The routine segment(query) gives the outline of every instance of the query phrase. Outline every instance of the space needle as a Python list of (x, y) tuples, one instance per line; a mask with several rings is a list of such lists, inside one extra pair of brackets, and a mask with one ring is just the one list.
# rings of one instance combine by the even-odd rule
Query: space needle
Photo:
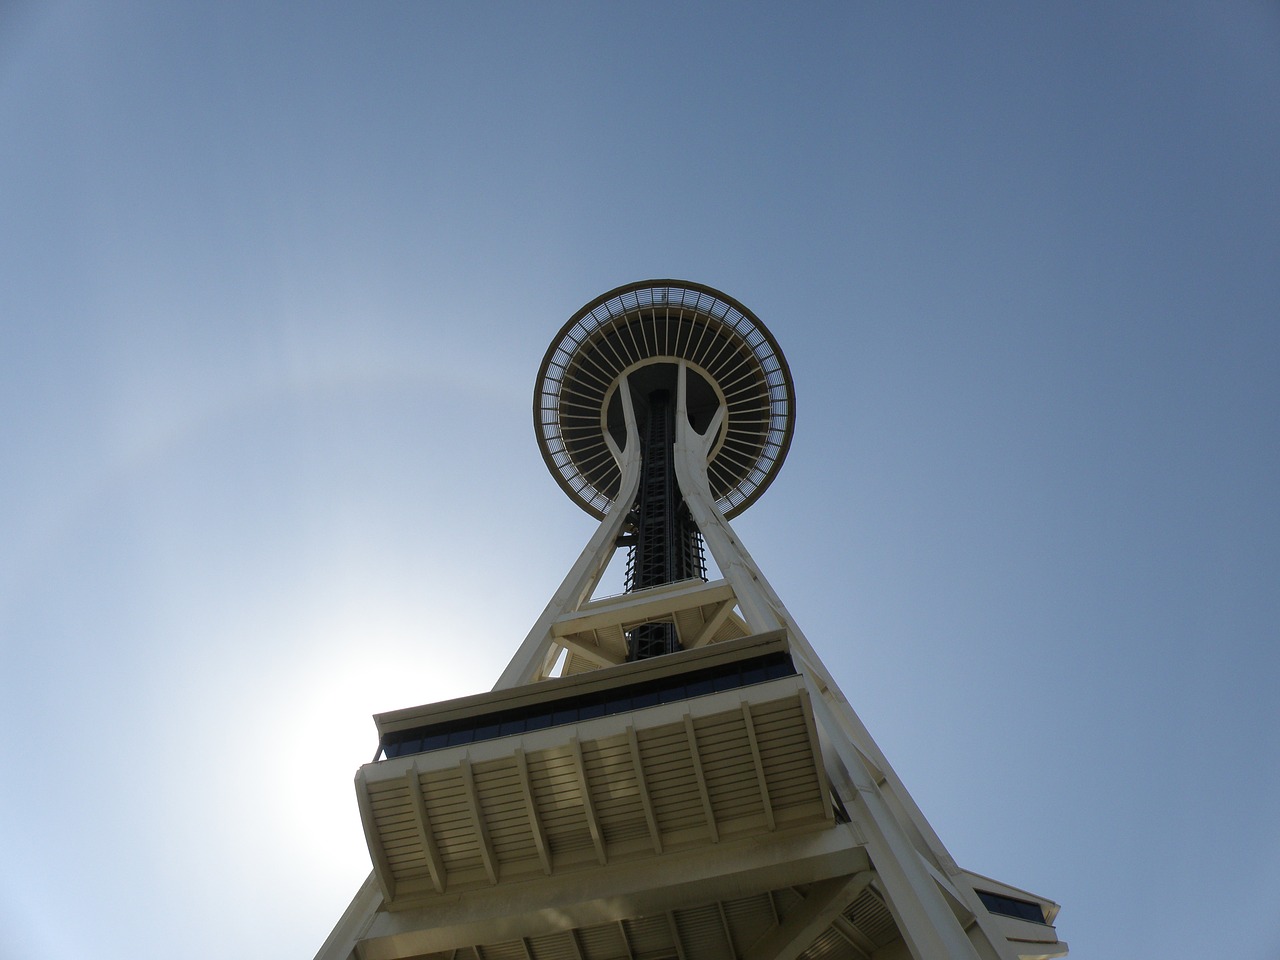
[[(796, 426), (796, 399), (790, 371), (774, 336), (745, 305), (704, 284), (650, 279), (609, 290), (574, 312), (553, 339), (538, 370), (533, 400), (534, 433), (549, 470), (570, 499), (599, 524), (490, 692), (377, 714), (378, 754), (357, 771), (355, 788), (373, 870), (319, 952), (316, 960), (986, 960), (1038, 960), (1067, 954), (1052, 925), (1060, 907), (1051, 900), (960, 867), (945, 847), (729, 522), (764, 494), (787, 456)], [(627, 550), (625, 593), (597, 597), (602, 576), (619, 549)], [(708, 551), (720, 576), (708, 580)]]

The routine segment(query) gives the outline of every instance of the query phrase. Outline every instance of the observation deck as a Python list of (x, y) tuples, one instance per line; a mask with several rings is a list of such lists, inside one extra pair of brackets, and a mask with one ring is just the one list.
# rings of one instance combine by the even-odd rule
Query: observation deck
[(581, 675), (376, 716), (384, 758), (360, 768), (356, 793), (377, 878), (391, 907), (428, 902), (462, 892), (575, 873), (594, 866), (650, 860), (738, 843), (749, 845), (829, 828), (836, 818), (807, 691), (781, 630)]
[(621, 286), (589, 302), (573, 315), (553, 340), (539, 369), (533, 407), (535, 430), (542, 454), (556, 481), (581, 508), (601, 520), (619, 494), (621, 472), (605, 436), (624, 448), (626, 435), (619, 386), (626, 377), (637, 411), (642, 415), (653, 392), (674, 387), (676, 365), (683, 362), (689, 370), (689, 416), (695, 430), (705, 432), (718, 408), (724, 406), (726, 416), (712, 447), (707, 469), (712, 496), (727, 519), (737, 515), (754, 502), (771, 482), (789, 450), (795, 423), (795, 398), (790, 373), (779, 346), (760, 320), (741, 303), (709, 286), (678, 280), (648, 280)]

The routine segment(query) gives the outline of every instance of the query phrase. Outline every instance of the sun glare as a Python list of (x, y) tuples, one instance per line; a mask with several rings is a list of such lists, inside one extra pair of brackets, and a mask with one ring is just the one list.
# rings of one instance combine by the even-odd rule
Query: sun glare
[(275, 756), (270, 776), (274, 781), (263, 790), (275, 842), (288, 847), (291, 854), (325, 871), (367, 869), (368, 856), (360, 830), (352, 779), (357, 768), (373, 759), (378, 743), (371, 715), (396, 708), (447, 699), (484, 689), (494, 672), (483, 642), (459, 643), (449, 639), (461, 637), (458, 626), (436, 619), (429, 626), (406, 617), (400, 624), (388, 623), (383, 609), (376, 633), (365, 625), (334, 625), (315, 644), (315, 655), (281, 686), (265, 724), (276, 742), (288, 745)]

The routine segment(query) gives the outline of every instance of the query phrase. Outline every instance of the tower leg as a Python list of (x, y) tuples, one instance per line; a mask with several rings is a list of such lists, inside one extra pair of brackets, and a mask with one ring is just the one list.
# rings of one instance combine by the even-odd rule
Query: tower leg
[[(733, 587), (746, 623), (755, 633), (786, 627), (811, 695), (819, 725), (828, 729), (837, 769), (828, 771), (847, 805), (858, 812), (868, 832), (871, 856), (902, 932), (917, 960), (939, 957), (978, 960), (979, 955), (926, 865), (925, 851), (950, 868), (945, 872), (956, 876), (961, 872), (902, 788), (898, 794), (911, 806), (900, 805), (908, 824), (898, 819), (859, 747), (873, 742), (789, 613), (715, 503), (707, 475), (708, 457), (726, 413), (722, 406), (703, 434), (693, 429), (687, 414), (687, 367), (682, 362), (678, 373), (675, 454), (677, 476), (683, 497), (721, 571)], [(1010, 956), (1005, 938), (982, 929), (994, 957)], [(927, 850), (921, 851), (912, 841), (908, 826), (923, 839)], [(877, 749), (878, 766), (885, 775), (893, 775)], [(969, 910), (981, 922), (983, 910)]]
[(620, 488), (608, 513), (494, 686), (495, 691), (540, 679), (539, 674), (547, 669), (547, 661), (552, 645), (551, 627), (558, 618), (579, 608), (588, 599), (603, 575), (613, 554), (631, 504), (635, 502), (641, 475), (641, 444), (629, 388), (625, 379), (620, 386), (626, 432), (626, 447), (620, 450), (606, 431), (605, 441), (621, 470)]

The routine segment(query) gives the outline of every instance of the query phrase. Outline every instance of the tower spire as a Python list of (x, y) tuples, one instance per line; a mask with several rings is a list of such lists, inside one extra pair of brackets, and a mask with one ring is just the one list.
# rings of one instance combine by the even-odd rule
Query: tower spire
[[(665, 279), (626, 285), (592, 301), (570, 318), (544, 357), (534, 397), (534, 423), (542, 453), (561, 487), (600, 524), (490, 693), (378, 715), (379, 753), (356, 773), (356, 792), (374, 871), (318, 955), (319, 960), (852, 960), (1050, 958), (1067, 954), (1052, 925), (1059, 908), (1052, 901), (966, 870), (951, 857), (729, 521), (759, 497), (783, 463), (795, 426), (795, 401), (789, 370), (771, 334), (745, 306), (706, 286)], [(620, 544), (633, 549), (628, 593), (593, 600), (600, 577)], [(707, 583), (700, 551), (704, 540), (723, 578)]]

